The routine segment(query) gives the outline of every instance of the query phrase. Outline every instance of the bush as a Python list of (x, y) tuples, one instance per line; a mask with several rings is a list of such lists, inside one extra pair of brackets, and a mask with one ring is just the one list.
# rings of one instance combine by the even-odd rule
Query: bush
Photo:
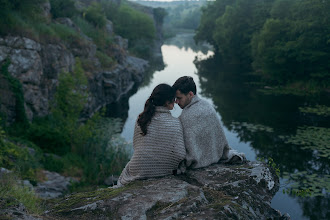
[(75, 9), (74, 1), (72, 0), (50, 0), (51, 7), (51, 11), (50, 11), (54, 19), (61, 17), (73, 17), (73, 16), (78, 14), (78, 12), (76, 8)]
[(93, 41), (97, 46), (98, 50), (103, 52), (104, 53), (105, 53), (112, 43), (112, 39), (111, 36), (106, 33), (105, 32), (105, 31), (96, 27), (84, 19), (80, 17), (75, 17), (73, 19), (75, 23), (81, 30), (84, 34), (93, 39)]
[(105, 27), (106, 23), (106, 18), (101, 6), (99, 3), (93, 2), (86, 10), (84, 13), (84, 18), (91, 23), (96, 27), (101, 28), (101, 29)]
[(126, 5), (122, 5), (120, 8), (114, 21), (115, 31), (120, 35), (128, 39), (129, 39), (129, 44), (131, 41), (133, 45), (134, 44), (133, 42), (139, 39), (145, 39), (150, 40), (154, 39), (155, 35), (155, 29), (153, 21), (149, 16), (130, 7)]
[(110, 68), (114, 66), (115, 62), (113, 59), (106, 54), (100, 51), (97, 51), (96, 54), (96, 56), (99, 60), (102, 66), (102, 67), (106, 68)]
[[(9, 174), (0, 174), (0, 198), (3, 200), (0, 200), (0, 208), (4, 208), (9, 205), (18, 205), (18, 203), (22, 203), (30, 213), (37, 214), (41, 214), (42, 212), (41, 199), (37, 198), (33, 191), (27, 187), (20, 184), (17, 182), (19, 181), (15, 175), (11, 173), (7, 173)], [(3, 201), (5, 200), (6, 202)]]
[(84, 158), (86, 165), (84, 171), (84, 181), (85, 181), (91, 184), (103, 184), (103, 181), (111, 174), (115, 175), (119, 175), (125, 166), (129, 159), (128, 153), (126, 152), (127, 144), (124, 139), (120, 135), (120, 129), (122, 125), (120, 119), (100, 118), (97, 122), (93, 128), (93, 134), (84, 148)]
[[(18, 141), (9, 140), (6, 136), (4, 130), (0, 126), (0, 167), (8, 169), (13, 170), (18, 173), (21, 178), (31, 180), (29, 181), (35, 182), (37, 177), (36, 176), (36, 170), (41, 167), (39, 163), (41, 156), (36, 147), (34, 154), (30, 153), (27, 147), (24, 143), (22, 146), (17, 145), (21, 143)], [(17, 142), (18, 144), (14, 143)]]

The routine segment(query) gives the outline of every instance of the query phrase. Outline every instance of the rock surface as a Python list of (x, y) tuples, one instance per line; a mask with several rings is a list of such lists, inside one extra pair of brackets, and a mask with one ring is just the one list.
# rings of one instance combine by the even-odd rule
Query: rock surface
[[(89, 98), (83, 115), (87, 117), (91, 115), (102, 107), (120, 99), (122, 97), (129, 94), (135, 84), (139, 84), (142, 81), (144, 73), (148, 65), (147, 61), (134, 57), (130, 56), (125, 52), (126, 42), (123, 38), (117, 37), (118, 45), (113, 48), (115, 54), (117, 54), (118, 63), (112, 70), (106, 70), (99, 67), (97, 58), (95, 57), (96, 47), (93, 42), (86, 40), (85, 45), (80, 48), (68, 48), (61, 44), (42, 44), (28, 38), (8, 36), (0, 39), (0, 66), (4, 63), (5, 59), (10, 59), (11, 62), (8, 68), (9, 74), (21, 82), (24, 98), (24, 106), (26, 114), (29, 120), (49, 114), (49, 107), (57, 88), (59, 75), (63, 72), (69, 72), (73, 70), (75, 63), (75, 56), (92, 61), (93, 65), (93, 72), (89, 74)], [(14, 121), (16, 117), (16, 106), (15, 94), (12, 92), (10, 82), (0, 74), (1, 79), (0, 88), (0, 109), (7, 117), (8, 122)]]
[(202, 169), (188, 171), (185, 175), (169, 176), (161, 178), (137, 181), (121, 188), (108, 188), (90, 192), (80, 193), (73, 194), (61, 199), (53, 200), (49, 206), (49, 210), (43, 216), (44, 219), (159, 219), (290, 219), (286, 216), (270, 207), (270, 201), (279, 188), (279, 181), (277, 177), (265, 164), (256, 162), (249, 162), (245, 164), (237, 165), (216, 164)]
[(49, 171), (43, 170), (43, 174), (45, 175), (46, 180), (42, 182), (39, 182), (34, 188), (34, 190), (38, 197), (45, 199), (57, 198), (58, 197), (62, 196), (69, 191), (69, 186), (73, 183), (78, 181), (73, 178), (69, 177), (65, 177), (55, 172), (51, 172)]
[(16, 200), (12, 198), (11, 199), (7, 198), (8, 199), (0, 198), (0, 219), (7, 220), (7, 219), (24, 220), (42, 220), (42, 218), (36, 217), (29, 214), (28, 214), (26, 209), (24, 205)]

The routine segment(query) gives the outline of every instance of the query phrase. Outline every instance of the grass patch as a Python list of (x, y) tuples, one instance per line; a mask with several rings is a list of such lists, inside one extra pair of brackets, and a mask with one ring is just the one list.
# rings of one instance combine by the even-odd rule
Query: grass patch
[[(33, 191), (26, 186), (23, 185), (18, 183), (18, 179), (17, 178), (14, 174), (10, 173), (6, 174), (2, 173), (4, 174), (0, 174), (0, 198), (5, 199), (7, 199), (12, 202), (7, 203), (7, 201), (6, 206), (15, 205), (16, 201), (21, 203), (25, 206), (29, 213), (36, 214), (41, 214), (43, 210), (42, 205), (42, 200), (36, 197), (36, 196)], [(16, 200), (12, 199), (15, 198)]]
[(110, 68), (116, 65), (114, 64), (116, 63), (113, 58), (112, 58), (103, 52), (101, 51), (97, 51), (96, 54), (96, 56), (99, 60), (102, 66), (102, 67), (106, 68)]
[(72, 209), (76, 208), (93, 203), (100, 200), (107, 200), (113, 198), (123, 192), (129, 190), (138, 188), (142, 186), (142, 181), (135, 181), (123, 187), (117, 188), (105, 188), (92, 191), (75, 193), (63, 199), (54, 199), (50, 205), (52, 208), (52, 213), (65, 213), (70, 212)]
[(113, 42), (113, 40), (111, 36), (107, 33), (106, 34), (105, 30), (94, 26), (94, 25), (90, 23), (84, 19), (80, 17), (77, 16), (73, 18), (73, 20), (75, 23), (81, 30), (85, 35), (92, 39), (95, 44), (96, 44), (98, 49), (103, 52), (104, 52), (110, 47)]

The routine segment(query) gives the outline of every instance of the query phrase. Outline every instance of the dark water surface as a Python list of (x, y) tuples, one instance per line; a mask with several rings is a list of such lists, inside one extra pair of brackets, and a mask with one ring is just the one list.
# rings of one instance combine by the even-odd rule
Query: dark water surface
[[(272, 201), (272, 207), (279, 210), (283, 213), (289, 213), (292, 219), (330, 219), (329, 205), (330, 199), (329, 193), (330, 187), (330, 123), (329, 110), (324, 107), (330, 105), (329, 95), (308, 98), (300, 96), (267, 94), (260, 92), (255, 84), (247, 82), (246, 78), (254, 78), (233, 68), (220, 68), (216, 58), (212, 57), (213, 53), (208, 46), (196, 46), (192, 40), (193, 34), (181, 34), (165, 42), (162, 48), (164, 62), (166, 66), (164, 70), (154, 72), (152, 76), (129, 100), (129, 108), (128, 117), (125, 123), (122, 135), (128, 142), (132, 142), (134, 125), (136, 119), (139, 113), (142, 112), (145, 101), (150, 95), (154, 87), (160, 83), (167, 83), (172, 85), (179, 76), (187, 75), (193, 77), (197, 85), (198, 94), (214, 105), (221, 119), (225, 134), (231, 147), (246, 154), (248, 160), (254, 160), (261, 158), (272, 158), (279, 168), (281, 177), (281, 188)], [(314, 193), (310, 196), (300, 197), (282, 193), (283, 189), (309, 189)], [(177, 118), (182, 111), (177, 104), (171, 114)], [(326, 112), (327, 116), (321, 116), (322, 109)], [(314, 112), (306, 111), (307, 107), (311, 107)], [(194, 64), (194, 60), (205, 60), (200, 62)]]

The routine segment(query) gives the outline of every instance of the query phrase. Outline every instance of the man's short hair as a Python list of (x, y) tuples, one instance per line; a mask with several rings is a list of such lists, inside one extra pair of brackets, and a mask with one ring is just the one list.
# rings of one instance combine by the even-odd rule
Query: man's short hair
[(192, 77), (188, 76), (183, 76), (176, 80), (172, 87), (176, 90), (178, 90), (182, 93), (186, 95), (187, 94), (191, 91), (192, 91), (195, 96), (196, 94), (196, 85)]

